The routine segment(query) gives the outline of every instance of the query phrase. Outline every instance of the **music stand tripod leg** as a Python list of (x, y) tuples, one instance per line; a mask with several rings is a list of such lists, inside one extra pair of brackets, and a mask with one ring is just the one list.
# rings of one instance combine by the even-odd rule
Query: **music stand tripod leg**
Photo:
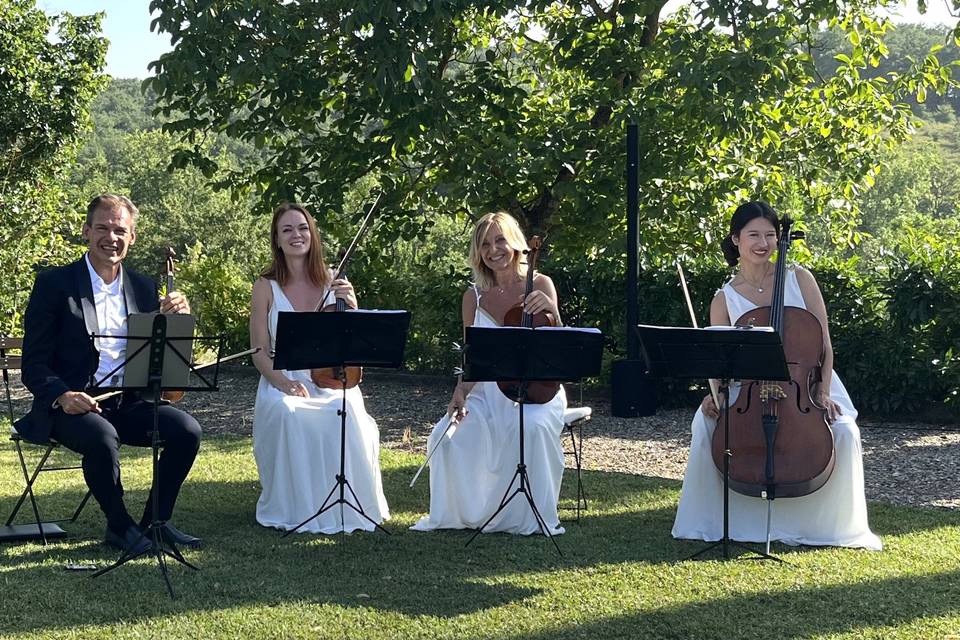
[[(556, 541), (555, 537), (550, 531), (535, 504), (529, 486), (529, 478), (526, 471), (524, 437), (524, 411), (523, 390), (518, 402), (519, 408), (519, 460), (516, 471), (512, 477), (498, 509), (470, 537), (465, 546), (469, 545), (518, 494), (522, 494), (526, 499), (542, 532), (551, 540), (559, 555), (563, 555)], [(520, 478), (517, 489), (510, 493), (515, 478)]]
[(159, 451), (162, 444), (159, 435), (159, 408), (161, 397), (159, 381), (155, 381), (153, 399), (153, 427), (151, 437), (152, 459), (151, 522), (130, 547), (135, 547), (145, 538), (151, 542), (150, 547), (134, 554), (125, 550), (113, 564), (93, 573), (90, 578), (96, 578), (144, 555), (151, 554), (156, 557), (160, 573), (163, 578), (171, 598), (176, 598), (168, 573), (167, 565), (164, 556), (168, 556), (190, 569), (199, 570), (199, 568), (187, 561), (173, 543), (165, 544), (162, 539), (161, 530), (166, 521), (159, 520)]
[[(390, 535), (389, 531), (371, 518), (363, 509), (358, 498), (346, 477), (345, 470), (346, 416), (346, 387), (345, 372), (341, 369), (342, 398), (341, 409), (337, 411), (341, 419), (340, 440), (340, 471), (336, 476), (334, 485), (321, 505), (318, 511), (292, 529), (285, 532), (282, 537), (286, 537), (295, 532), (312, 520), (318, 517), (331, 508), (340, 505), (340, 514), (341, 534), (345, 531), (343, 512), (344, 505), (351, 508), (385, 534)], [(345, 496), (345, 489), (349, 489), (351, 495), (356, 504), (351, 503)], [(329, 502), (335, 493), (339, 494), (336, 500)]]
[(684, 559), (689, 560), (697, 559), (705, 553), (718, 547), (722, 548), (723, 559), (730, 559), (729, 547), (736, 547), (759, 556), (755, 558), (742, 558), (748, 560), (774, 560), (783, 564), (783, 560), (771, 554), (753, 548), (729, 538), (729, 499), (730, 495), (729, 476), (730, 459), (732, 455), (729, 445), (729, 418), (730, 408), (728, 383), (724, 382), (720, 387), (725, 408), (724, 415), (724, 461), (722, 474), (723, 478), (723, 532), (721, 540), (711, 543)]

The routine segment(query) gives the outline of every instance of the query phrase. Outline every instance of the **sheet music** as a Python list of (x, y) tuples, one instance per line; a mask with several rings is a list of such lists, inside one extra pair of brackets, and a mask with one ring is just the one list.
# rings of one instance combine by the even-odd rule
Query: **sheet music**
[(601, 330), (594, 328), (584, 328), (563, 326), (563, 327), (544, 326), (536, 327), (506, 326), (493, 326), (489, 327), (482, 327), (483, 329), (500, 330), (509, 330), (511, 331), (529, 329), (527, 330), (550, 331), (575, 332), (593, 334), (600, 334)]
[(728, 325), (715, 325), (704, 327), (704, 329), (715, 331), (745, 331), (768, 332), (774, 332), (773, 327), (767, 326), (761, 326), (739, 325), (732, 326)]

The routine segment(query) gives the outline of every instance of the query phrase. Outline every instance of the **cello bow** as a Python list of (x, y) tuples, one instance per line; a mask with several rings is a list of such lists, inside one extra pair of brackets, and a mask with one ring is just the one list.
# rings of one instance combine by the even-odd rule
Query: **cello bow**
[[(699, 328), (698, 324), (685, 277), (680, 260), (677, 258), (675, 262), (677, 268), (679, 279), (683, 292), (693, 328)], [(718, 411), (721, 407), (719, 400), (719, 385), (717, 381), (713, 379), (708, 379), (709, 390)]]

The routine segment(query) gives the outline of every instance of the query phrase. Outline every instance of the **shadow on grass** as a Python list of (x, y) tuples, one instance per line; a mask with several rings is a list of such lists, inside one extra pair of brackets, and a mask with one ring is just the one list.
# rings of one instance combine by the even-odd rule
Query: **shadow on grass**
[[(565, 522), (567, 533), (558, 538), (563, 558), (543, 536), (483, 535), (464, 549), (470, 531), (412, 532), (406, 528), (428, 509), (428, 479), (423, 477), (412, 491), (407, 486), (420, 458), (391, 452), (382, 476), (394, 519), (386, 524), (391, 536), (371, 532), (337, 536), (297, 535), (282, 540), (280, 532), (256, 525), (254, 511), (259, 488), (256, 480), (187, 480), (174, 518), (178, 526), (205, 539), (205, 548), (184, 554), (202, 568), (197, 573), (172, 565), (170, 575), (179, 600), (168, 599), (152, 558), (134, 562), (98, 579), (62, 570), (66, 562), (92, 562), (104, 566), (116, 555), (99, 543), (104, 521), (96, 505), (91, 505), (76, 524), (66, 526), (73, 539), (46, 547), (30, 544), (0, 546), (0, 573), (22, 594), (29, 594), (30, 607), (22, 607), (15, 596), (0, 603), (0, 619), (8, 632), (64, 629), (80, 625), (98, 625), (192, 612), (303, 602), (326, 603), (442, 619), (471, 614), (530, 600), (544, 593), (545, 587), (514, 584), (504, 576), (550, 574), (610, 565), (664, 565), (659, 571), (687, 570), (673, 565), (701, 547), (702, 543), (674, 541), (670, 536), (679, 482), (596, 470), (583, 476), (592, 502), (580, 525)], [(649, 629), (650, 637), (717, 637), (719, 628), (734, 636), (743, 617), (763, 617), (788, 600), (801, 603), (807, 612), (789, 629), (798, 636), (844, 630), (845, 617), (822, 611), (824, 602), (843, 602), (860, 610), (861, 602), (895, 600), (895, 606), (862, 615), (857, 624), (882, 624), (953, 611), (955, 599), (937, 585), (955, 589), (958, 581), (956, 572), (928, 578), (898, 578), (840, 587), (802, 589), (788, 594), (742, 595), (589, 624), (576, 630), (576, 635), (615, 637), (621, 624)], [(905, 519), (903, 509), (881, 508), (875, 521), (876, 530), (890, 534), (959, 524), (960, 515), (913, 508)], [(44, 492), (43, 500), (48, 509), (68, 510), (83, 493), (79, 488)], [(244, 455), (250, 450), (249, 438), (223, 438), (213, 445), (221, 456)], [(782, 635), (784, 621), (776, 614), (777, 623), (757, 622), (768, 637)], [(135, 513), (147, 495), (142, 489), (128, 492), (128, 504)], [(148, 464), (147, 452), (130, 452), (125, 464)], [(698, 629), (694, 615), (718, 622), (716, 627)], [(550, 631), (550, 638), (573, 637), (573, 630)], [(776, 548), (780, 555), (810, 553), (806, 550)], [(564, 483), (571, 484), (575, 476), (568, 471)], [(4, 496), (4, 508), (12, 506), (12, 498)]]
[[(204, 549), (184, 553), (203, 570), (194, 573), (175, 565), (170, 569), (174, 588), (183, 598), (171, 602), (166, 596), (154, 560), (142, 559), (94, 580), (87, 574), (68, 573), (61, 568), (66, 563), (109, 564), (116, 554), (97, 542), (102, 534), (103, 518), (94, 506), (69, 528), (73, 540), (44, 547), (32, 544), (0, 546), (0, 570), (37, 604), (24, 611), (10, 603), (0, 606), (0, 616), (8, 630), (22, 632), (112, 623), (127, 619), (180, 612), (306, 601), (373, 608), (412, 616), (455, 617), (516, 603), (541, 595), (543, 590), (495, 579), (503, 574), (563, 570), (601, 563), (652, 562), (675, 559), (668, 536), (655, 545), (630, 543), (651, 536), (651, 527), (659, 528), (673, 515), (669, 509), (626, 511), (616, 516), (593, 516), (580, 527), (568, 525), (568, 533), (558, 539), (566, 555), (560, 558), (545, 537), (492, 534), (479, 537), (469, 549), (464, 547), (470, 531), (412, 532), (406, 529), (428, 506), (426, 482), (411, 492), (406, 486), (416, 469), (414, 465), (391, 466), (383, 472), (395, 519), (385, 524), (392, 534), (363, 533), (341, 536), (296, 535), (289, 538), (255, 524), (254, 509), (259, 489), (256, 482), (187, 482), (176, 512), (176, 524), (206, 540)], [(633, 477), (641, 486), (628, 492), (630, 478), (626, 476), (609, 482), (609, 493), (634, 500), (657, 488), (659, 483)], [(48, 505), (72, 504), (80, 492), (66, 489), (43, 495)], [(145, 490), (127, 492), (132, 512), (145, 500)], [(121, 603), (116, 609), (99, 604)], [(228, 452), (236, 443), (225, 443)]]
[[(563, 640), (567, 638), (655, 638), (659, 640), (695, 638), (705, 639), (756, 638), (794, 639), (826, 636), (863, 630), (905, 625), (922, 618), (956, 615), (960, 608), (955, 596), (960, 587), (960, 571), (954, 570), (930, 575), (868, 580), (836, 585), (762, 593), (750, 593), (662, 608), (655, 611), (608, 617), (600, 620), (532, 634), (498, 636), (504, 640), (521, 637), (525, 640)], [(902, 637), (920, 637), (905, 632)], [(871, 637), (888, 637), (882, 633)]]

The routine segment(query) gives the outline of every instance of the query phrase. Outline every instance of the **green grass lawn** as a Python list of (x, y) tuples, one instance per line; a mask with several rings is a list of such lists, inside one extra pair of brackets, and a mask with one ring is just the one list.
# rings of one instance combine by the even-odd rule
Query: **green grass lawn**
[[(184, 554), (202, 569), (196, 573), (173, 563), (170, 573), (178, 599), (169, 599), (153, 559), (141, 559), (97, 579), (63, 569), (65, 562), (110, 563), (116, 554), (102, 545), (103, 517), (92, 503), (77, 523), (66, 525), (72, 537), (53, 545), (9, 544), (0, 546), (0, 633), (6, 638), (484, 638), (557, 640), (567, 638), (945, 638), (960, 633), (960, 513), (870, 504), (871, 524), (887, 545), (883, 552), (774, 547), (789, 564), (746, 561), (684, 561), (701, 543), (674, 541), (669, 535), (679, 490), (679, 482), (614, 473), (589, 472), (585, 478), (591, 506), (580, 526), (571, 521), (558, 541), (565, 555), (560, 558), (546, 538), (485, 535), (465, 549), (468, 532), (416, 533), (407, 530), (429, 505), (426, 477), (412, 490), (406, 487), (422, 457), (384, 450), (383, 477), (393, 517), (386, 525), (392, 534), (368, 533), (328, 537), (302, 534), (281, 540), (279, 532), (259, 527), (253, 518), (258, 487), (249, 438), (207, 438), (178, 505), (175, 524), (205, 539), (205, 548)], [(85, 491), (80, 472), (48, 474), (40, 480), (47, 511), (68, 511)], [(149, 481), (149, 451), (124, 448), (124, 479), (132, 512), (139, 513)], [(12, 445), (4, 445), (0, 451), (0, 508), (5, 518), (22, 486)], [(565, 477), (565, 495), (572, 487), (573, 475)]]

